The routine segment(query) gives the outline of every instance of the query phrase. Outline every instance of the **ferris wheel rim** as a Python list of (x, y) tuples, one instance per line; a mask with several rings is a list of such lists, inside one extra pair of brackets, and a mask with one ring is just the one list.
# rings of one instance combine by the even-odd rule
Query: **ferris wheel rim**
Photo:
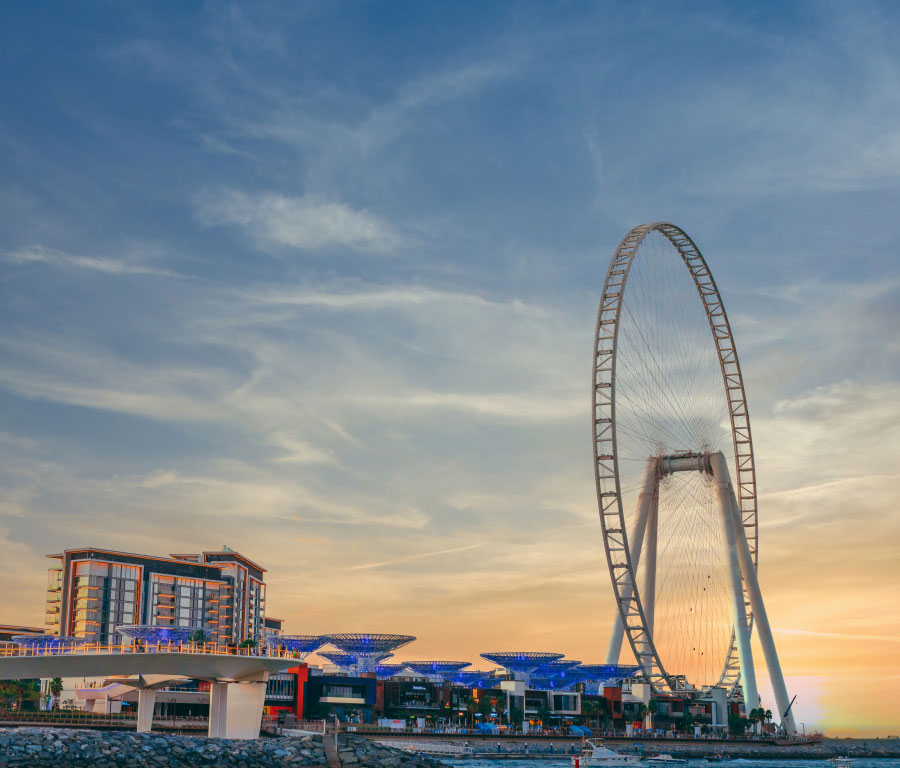
[[(595, 480), (605, 552), (617, 606), (628, 641), (645, 676), (654, 688), (673, 687), (673, 678), (666, 670), (649, 629), (639, 591), (634, 587), (627, 596), (622, 589), (628, 579), (635, 586), (637, 575), (631, 556), (620, 482), (615, 390), (619, 327), (626, 286), (633, 262), (645, 238), (654, 231), (661, 233), (677, 251), (690, 274), (706, 313), (728, 406), (733, 455), (736, 469), (735, 488), (741, 517), (750, 546), (754, 568), (758, 568), (758, 513), (754, 455), (745, 387), (735, 342), (720, 293), (705, 259), (692, 239), (677, 225), (662, 221), (633, 227), (618, 245), (607, 270), (597, 317), (593, 354), (592, 409), (592, 436)], [(734, 630), (732, 626), (731, 639), (718, 684), (734, 691), (740, 681)], [(752, 624), (752, 614), (748, 614), (748, 624)]]

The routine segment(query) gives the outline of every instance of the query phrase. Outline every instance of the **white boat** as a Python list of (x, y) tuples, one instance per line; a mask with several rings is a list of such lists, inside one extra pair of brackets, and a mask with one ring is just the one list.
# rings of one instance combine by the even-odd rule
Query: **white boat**
[(685, 759), (672, 757), (670, 754), (659, 754), (649, 758), (646, 758), (644, 762), (656, 765), (686, 765), (688, 761)]
[(597, 741), (587, 740), (581, 754), (573, 757), (571, 761), (573, 768), (593, 768), (597, 766), (621, 766), (638, 765), (642, 758), (638, 755), (624, 755), (606, 747)]
[(833, 764), (834, 764), (835, 768), (851, 768), (852, 764), (851, 758), (846, 756), (837, 756), (830, 759)]

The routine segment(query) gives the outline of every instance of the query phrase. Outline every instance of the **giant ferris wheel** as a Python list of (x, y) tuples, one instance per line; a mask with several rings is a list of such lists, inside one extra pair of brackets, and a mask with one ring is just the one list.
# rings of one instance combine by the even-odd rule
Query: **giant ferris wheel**
[(783, 727), (791, 733), (794, 729), (790, 706), (757, 579), (758, 525), (756, 478), (749, 414), (736, 346), (719, 291), (702, 254), (686, 233), (674, 224), (661, 222), (633, 228), (618, 245), (607, 272), (596, 325), (592, 390), (595, 477), (606, 556), (618, 610), (609, 642), (606, 663), (617, 663), (626, 638), (643, 675), (658, 692), (723, 687), (733, 696), (742, 693), (748, 712), (758, 701), (750, 638), (755, 627), (762, 645)]

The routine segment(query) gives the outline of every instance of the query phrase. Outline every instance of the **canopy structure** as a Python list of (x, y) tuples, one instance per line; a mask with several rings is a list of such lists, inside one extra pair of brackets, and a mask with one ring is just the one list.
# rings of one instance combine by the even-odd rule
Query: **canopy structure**
[(321, 636), (313, 635), (278, 635), (267, 638), (267, 642), (270, 647), (283, 649), (294, 653), (297, 658), (304, 658), (325, 644), (326, 639)]
[(588, 664), (579, 666), (578, 671), (582, 671), (587, 675), (582, 679), (593, 684), (585, 687), (592, 689), (588, 692), (595, 692), (605, 686), (612, 686), (616, 685), (626, 678), (636, 676), (640, 671), (640, 667), (636, 665), (604, 664)]
[(569, 690), (578, 683), (583, 682), (588, 679), (587, 673), (582, 671), (578, 666), (570, 669), (559, 672), (551, 676), (541, 676), (540, 671), (531, 677), (530, 684), (532, 688), (542, 690)]
[(452, 678), (448, 678), (453, 685), (474, 689), (492, 689), (497, 685), (498, 681), (491, 671), (477, 670), (460, 670)]
[(28, 648), (38, 652), (45, 650), (49, 651), (54, 650), (63, 650), (67, 648), (74, 648), (88, 643), (86, 639), (67, 636), (43, 635), (16, 635), (11, 637), (11, 641), (22, 647)]
[(513, 652), (497, 652), (481, 653), (482, 658), (495, 663), (503, 668), (517, 680), (529, 681), (531, 677), (542, 665), (562, 659), (564, 655), (560, 653), (530, 652), (517, 651)]
[(400, 672), (404, 669), (405, 665), (398, 663), (377, 663), (375, 669), (376, 677), (383, 680), (392, 677)]
[[(336, 650), (334, 651), (317, 651), (318, 655), (330, 661), (337, 666), (348, 671), (356, 674), (360, 673), (358, 655)], [(396, 674), (403, 670), (403, 665), (397, 664), (384, 664), (383, 661), (394, 656), (392, 653), (388, 653), (380, 660), (375, 663), (374, 673), (378, 676), (380, 667), (388, 668), (393, 667), (398, 668), (390, 674)]]
[(541, 664), (534, 674), (548, 677), (552, 677), (562, 672), (580, 666), (581, 662), (577, 660), (565, 659), (552, 660)]
[(424, 676), (433, 681), (448, 680), (452, 681), (459, 671), (466, 667), (471, 666), (471, 662), (457, 661), (409, 661), (404, 664), (405, 667)]
[(326, 659), (334, 664), (343, 668), (350, 669), (356, 665), (358, 660), (355, 655), (341, 651), (318, 651), (318, 656)]
[(165, 626), (143, 625), (122, 625), (117, 627), (117, 631), (127, 637), (147, 644), (164, 643), (186, 643), (191, 642), (193, 636), (198, 632), (202, 633), (205, 641), (211, 634), (211, 630), (198, 626)]
[(535, 672), (531, 674), (530, 683), (532, 688), (544, 690), (558, 689), (565, 690), (586, 679), (586, 674), (579, 671), (581, 662), (576, 660), (566, 659), (559, 659), (542, 663)]
[(393, 651), (415, 640), (415, 636), (387, 634), (335, 634), (326, 636), (326, 641), (340, 650), (356, 656), (356, 671), (361, 674), (374, 674), (377, 663), (391, 656)]

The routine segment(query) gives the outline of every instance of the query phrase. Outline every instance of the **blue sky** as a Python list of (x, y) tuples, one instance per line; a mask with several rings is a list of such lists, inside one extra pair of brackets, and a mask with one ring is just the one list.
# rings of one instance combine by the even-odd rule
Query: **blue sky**
[[(789, 667), (819, 693), (809, 721), (841, 723), (840, 674), (877, 675), (872, 658), (897, 660), (898, 616), (874, 610), (896, 587), (898, 408), (898, 207), (900, 203), (900, 14), (892, 3), (219, 3), (7, 4), (0, 11), (0, 536), (8, 563), (0, 576), (8, 621), (41, 622), (43, 554), (79, 544), (161, 552), (229, 544), (270, 567), (270, 609), (298, 631), (384, 630), (419, 634), (415, 654), (511, 644), (599, 657), (613, 608), (601, 552), (589, 455), (588, 355), (605, 266), (619, 239), (635, 224), (666, 218), (681, 225), (704, 250), (724, 295), (744, 363), (761, 470), (761, 573)], [(799, 540), (809, 544), (808, 560), (795, 558)]]

